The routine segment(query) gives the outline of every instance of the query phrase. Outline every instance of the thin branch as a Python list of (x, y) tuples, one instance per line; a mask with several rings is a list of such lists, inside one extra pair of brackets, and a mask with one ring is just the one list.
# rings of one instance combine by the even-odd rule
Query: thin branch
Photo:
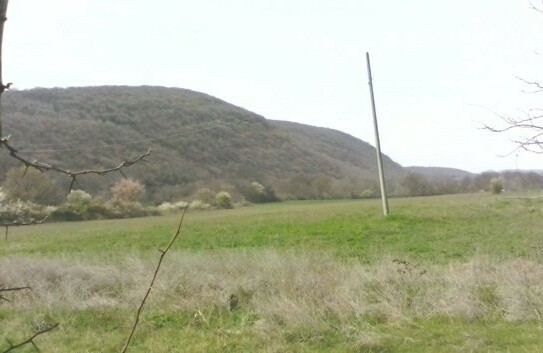
[(540, 83), (536, 81), (529, 81), (520, 77), (517, 76), (517, 79), (528, 85), (532, 86), (536, 86), (534, 87), (538, 88), (532, 91), (524, 91), (522, 92), (529, 93), (538, 93), (543, 91), (543, 85)]
[[(0, 293), (18, 291), (29, 290), (32, 288), (30, 287), (7, 287), (7, 288), (2, 285), (0, 285)], [(7, 301), (11, 301), (7, 299), (7, 298), (0, 294), (0, 300)]]
[(139, 306), (136, 313), (135, 320), (130, 333), (124, 347), (121, 352), (122, 353), (127, 352), (128, 347), (139, 322), (140, 316), (146, 301), (153, 287), (158, 274), (162, 263), (165, 256), (171, 248), (179, 236), (185, 215), (190, 205), (186, 205), (184, 209), (179, 222), (176, 233), (174, 235), (165, 250), (159, 250), (161, 253), (158, 263), (151, 281), (142, 301)]
[(529, 1), (530, 5), (530, 7), (531, 9), (541, 13), (543, 14), (543, 9), (538, 7), (534, 5), (532, 1)]
[(55, 324), (50, 326), (44, 329), (42, 329), (35, 333), (34, 335), (22, 342), (17, 344), (13, 344), (9, 341), (10, 347), (1, 353), (5, 353), (10, 352), (16, 349), (26, 345), (28, 344), (32, 344), (36, 349), (36, 350), (40, 351), (36, 345), (34, 341), (34, 339), (38, 337), (38, 336), (53, 330), (54, 329), (60, 325), (57, 323)]
[(67, 169), (41, 162), (36, 160), (32, 161), (21, 156), (16, 148), (9, 144), (10, 136), (8, 136), (0, 139), (0, 146), (4, 146), (9, 152), (12, 157), (18, 160), (28, 168), (33, 168), (42, 172), (51, 171), (59, 172), (68, 176), (72, 179), (70, 189), (71, 190), (76, 180), (76, 178), (82, 175), (90, 174), (103, 175), (117, 171), (123, 174), (122, 169), (133, 165), (141, 161), (145, 161), (144, 159), (152, 153), (150, 148), (146, 153), (142, 154), (131, 160), (126, 160), (114, 167), (102, 169), (93, 169), (73, 170)]

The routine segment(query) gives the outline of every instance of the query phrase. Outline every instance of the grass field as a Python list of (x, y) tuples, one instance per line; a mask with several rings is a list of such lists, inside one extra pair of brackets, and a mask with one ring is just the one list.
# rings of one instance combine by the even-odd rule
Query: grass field
[[(543, 268), (542, 253), (543, 199), (517, 199), (481, 194), (391, 200), (391, 217), (382, 218), (379, 201), (290, 202), (219, 211), (189, 212), (177, 243), (167, 257), (135, 338), (133, 352), (543, 352)], [(13, 301), (0, 303), (0, 352), (10, 347), (6, 340), (19, 341), (46, 324), (61, 322), (59, 328), (35, 340), (42, 352), (119, 352), (131, 326), (136, 308), (147, 287), (160, 252), (172, 236), (180, 215), (137, 219), (49, 224), (11, 229), (7, 241), (0, 241), (0, 284), (15, 286), (31, 285), (34, 290), (8, 297)]]

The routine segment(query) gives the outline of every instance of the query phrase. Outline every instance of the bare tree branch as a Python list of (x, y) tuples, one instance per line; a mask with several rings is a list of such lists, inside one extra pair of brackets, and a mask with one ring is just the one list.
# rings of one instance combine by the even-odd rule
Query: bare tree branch
[(517, 77), (517, 79), (530, 86), (535, 86), (536, 88), (535, 90), (529, 91), (524, 91), (522, 92), (529, 93), (538, 93), (543, 91), (543, 85), (536, 81), (529, 81), (523, 78), (519, 77)]
[[(530, 5), (530, 7), (531, 9), (541, 13), (543, 14), (543, 9), (534, 5), (532, 1), (529, 1)], [(542, 7), (543, 5), (543, 0), (542, 2)]]
[[(28, 290), (32, 288), (30, 287), (5, 287), (4, 285), (0, 285), (0, 293), (9, 292), (19, 291)], [(0, 295), (0, 300), (7, 301), (9, 302), (11, 300), (9, 300), (1, 294)]]
[(131, 166), (141, 161), (145, 161), (144, 159), (152, 153), (150, 148), (146, 153), (142, 154), (131, 160), (126, 160), (122, 162), (117, 166), (103, 169), (95, 169), (73, 170), (63, 168), (42, 162), (35, 160), (32, 161), (21, 156), (16, 148), (9, 144), (10, 136), (8, 136), (0, 139), (0, 146), (4, 146), (9, 152), (11, 156), (21, 162), (27, 168), (34, 168), (42, 172), (51, 171), (57, 172), (69, 176), (72, 180), (70, 187), (70, 191), (72, 189), (77, 177), (83, 175), (90, 174), (103, 175), (117, 171), (126, 177), (122, 170), (123, 169)]
[(523, 135), (528, 131), (527, 136), (522, 136), (511, 140), (516, 146), (512, 151), (504, 155), (505, 156), (511, 155), (520, 151), (526, 151), (538, 154), (543, 154), (543, 109), (539, 108), (535, 108), (522, 112), (524, 116), (518, 117), (512, 117), (499, 114), (488, 109), (492, 114), (502, 120), (502, 126), (491, 126), (483, 123), (481, 128), (491, 132), (500, 133), (515, 131), (523, 131)]
[(153, 287), (158, 274), (162, 263), (165, 256), (171, 248), (180, 234), (184, 218), (189, 206), (188, 204), (184, 209), (181, 216), (180, 221), (178, 225), (177, 230), (165, 250), (159, 250), (161, 253), (159, 260), (147, 292), (145, 294), (143, 299), (138, 308), (136, 313), (135, 320), (130, 333), (124, 347), (121, 352), (123, 353), (127, 352), (128, 347), (139, 322), (140, 316), (146, 301)]
[(10, 347), (1, 353), (5, 353), (10, 352), (23, 346), (30, 344), (34, 346), (38, 352), (40, 352), (39, 348), (37, 346), (34, 341), (34, 339), (41, 335), (54, 329), (60, 325), (56, 323), (45, 328), (38, 330), (34, 335), (27, 339), (17, 344), (14, 344), (8, 341), (10, 345)]

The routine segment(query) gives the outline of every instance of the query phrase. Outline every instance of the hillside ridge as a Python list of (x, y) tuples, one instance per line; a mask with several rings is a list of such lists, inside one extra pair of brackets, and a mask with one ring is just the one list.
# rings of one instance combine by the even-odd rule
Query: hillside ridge
[[(11, 134), (13, 143), (30, 158), (42, 160), (72, 168), (109, 166), (152, 147), (151, 165), (138, 165), (127, 171), (128, 176), (141, 180), (146, 186), (153, 199), (165, 199), (170, 195), (187, 195), (202, 187), (220, 187), (220, 183), (238, 187), (254, 181), (270, 186), (287, 198), (300, 198), (343, 197), (369, 189), (377, 191), (375, 151), (370, 144), (340, 131), (283, 121), (268, 120), (259, 115), (209, 95), (186, 89), (149, 86), (100, 86), (96, 87), (44, 88), (6, 92), (4, 104), (4, 129)], [(403, 174), (403, 167), (385, 155), (385, 167), (394, 177)], [(97, 191), (100, 182), (90, 177), (81, 187)], [(4, 156), (0, 156), (0, 162), (8, 168), (17, 164)]]

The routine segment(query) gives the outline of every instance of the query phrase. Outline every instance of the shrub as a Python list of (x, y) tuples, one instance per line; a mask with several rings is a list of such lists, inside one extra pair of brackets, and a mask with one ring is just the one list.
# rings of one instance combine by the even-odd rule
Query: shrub
[(0, 191), (0, 223), (4, 224), (8, 224), (16, 222), (23, 223), (42, 220), (48, 215), (46, 210), (44, 207), (31, 202), (19, 200), (13, 201), (7, 201), (5, 195)]
[(187, 207), (188, 203), (183, 201), (179, 201), (175, 203), (165, 202), (164, 202), (158, 206), (157, 207), (158, 211), (161, 213), (177, 212)]
[(222, 192), (218, 192), (215, 196), (215, 201), (214, 205), (218, 208), (224, 209), (228, 209), (233, 208), (230, 194), (229, 193), (225, 191), (220, 191)]
[(362, 192), (361, 197), (364, 198), (373, 198), (375, 194), (374, 195), (374, 191), (371, 189), (366, 189)]
[(130, 179), (123, 179), (118, 181), (112, 186), (110, 190), (114, 201), (126, 203), (137, 202), (141, 198), (145, 191), (145, 186), (138, 181)]
[(255, 203), (277, 202), (279, 200), (274, 191), (270, 186), (264, 186), (258, 182), (254, 181), (248, 185), (242, 188), (242, 193), (246, 200)]
[(94, 198), (88, 193), (82, 190), (72, 190), (67, 197), (65, 202), (52, 212), (52, 219), (60, 221), (71, 221), (86, 220), (106, 218), (110, 218), (111, 212), (108, 208), (103, 199), (99, 198)]
[(191, 202), (189, 206), (191, 210), (209, 210), (211, 207), (211, 205), (207, 203), (205, 203), (200, 200), (195, 200)]
[(105, 205), (108, 211), (110, 218), (125, 218), (142, 217), (147, 215), (147, 213), (142, 205), (138, 202), (121, 202), (114, 200), (109, 200)]
[(495, 177), (491, 178), (490, 183), (490, 189), (493, 194), (500, 194), (504, 189), (505, 179), (501, 176), (498, 177)]

